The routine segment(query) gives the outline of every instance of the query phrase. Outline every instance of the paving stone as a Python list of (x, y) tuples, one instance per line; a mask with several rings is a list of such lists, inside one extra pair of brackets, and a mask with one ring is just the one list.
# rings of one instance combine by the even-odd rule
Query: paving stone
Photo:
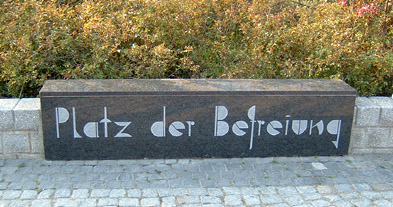
[(201, 203), (204, 204), (218, 204), (222, 203), (222, 201), (219, 197), (213, 196), (200, 196)]
[(303, 194), (303, 196), (305, 199), (306, 200), (317, 200), (323, 197), (322, 196), (322, 195), (318, 193), (305, 193), (307, 194)]
[(365, 183), (356, 183), (358, 184), (353, 184), (353, 186), (356, 190), (361, 191), (371, 190), (372, 189), (370, 185)]
[(135, 207), (139, 206), (139, 199), (135, 198), (120, 198), (119, 201), (119, 206), (122, 207), (128, 207), (135, 206)]
[(259, 192), (257, 188), (245, 187), (243, 187), (240, 189), (242, 194), (245, 195), (259, 195)]
[(334, 189), (330, 186), (322, 185), (321, 186), (317, 186), (316, 188), (319, 193), (324, 194), (330, 194), (334, 193)]
[(96, 207), (97, 205), (97, 199), (93, 199), (90, 198), (86, 199), (79, 199), (75, 200), (75, 202), (76, 206), (83, 207)]
[(367, 207), (371, 206), (372, 202), (369, 199), (363, 198), (359, 199), (357, 199), (349, 201), (351, 202), (351, 203), (358, 207)]
[(354, 190), (350, 184), (336, 184), (338, 185), (334, 185), (334, 187), (336, 190), (336, 191), (341, 193), (344, 192), (352, 192)]
[(309, 204), (301, 204), (303, 205), (292, 206), (295, 207), (313, 207), (313, 205)]
[(376, 184), (370, 184), (373, 190), (378, 191), (387, 191), (392, 189), (392, 186), (388, 184), (384, 183), (380, 184), (380, 183)]
[(260, 205), (261, 203), (260, 199), (258, 195), (244, 195), (243, 193), (243, 199), (245, 203), (245, 205), (252, 206), (256, 205)]
[(387, 192), (383, 192), (381, 193), (385, 199), (393, 199), (393, 191), (385, 191)]
[(54, 191), (55, 190), (49, 189), (45, 189), (47, 190), (42, 190), (38, 195), (38, 199), (45, 199), (49, 198), (53, 195)]
[(44, 200), (34, 200), (32, 203), (31, 207), (38, 207), (51, 206), (51, 200), (46, 199)]
[(109, 197), (114, 198), (120, 198), (125, 197), (126, 193), (126, 191), (122, 189), (113, 189), (110, 193)]
[(98, 199), (97, 207), (98, 206), (117, 206), (118, 204), (118, 200), (113, 198), (102, 198)]
[(240, 195), (241, 193), (240, 188), (236, 187), (224, 187), (222, 188), (226, 195), (233, 195), (231, 194)]
[(184, 188), (175, 188), (173, 189), (172, 189), (174, 197), (175, 196), (181, 196), (188, 195), (188, 190)]
[(69, 189), (60, 189), (56, 191), (54, 195), (55, 198), (66, 198), (70, 197), (71, 193), (71, 190)]
[(158, 194), (156, 189), (142, 189), (142, 196), (145, 197), (158, 197)]
[(287, 196), (282, 196), (284, 200), (285, 201), (289, 204), (293, 206), (295, 206), (303, 204), (304, 202), (303, 198), (299, 195), (285, 195)]
[(175, 179), (171, 179), (173, 180), (168, 180), (168, 184), (170, 188), (178, 188), (183, 187), (183, 184), (181, 180)]
[(224, 195), (222, 191), (220, 190), (222, 189), (214, 188), (209, 188), (207, 189), (210, 196), (222, 196)]
[(24, 190), (21, 195), (20, 198), (20, 199), (25, 200), (25, 199), (28, 200), (32, 200), (36, 198), (37, 196), (38, 195), (36, 190)]
[(141, 199), (141, 206), (159, 206), (160, 204), (159, 198), (145, 198)]
[(137, 198), (141, 197), (142, 193), (141, 190), (137, 189), (131, 189), (127, 191), (127, 193), (128, 197)]
[(279, 204), (269, 205), (269, 207), (289, 207), (289, 205), (285, 203), (281, 203)]
[(371, 200), (383, 197), (383, 195), (382, 194), (378, 192), (368, 191), (364, 191), (360, 192), (361, 195), (369, 199), (373, 199)]
[[(105, 189), (112, 180), (99, 180), (103, 178), (119, 179), (115, 181), (121, 183), (132, 182), (136, 176), (128, 171), (115, 173), (109, 176), (107, 172), (93, 172), (94, 164), (99, 164), (103, 166), (113, 166), (108, 160), (102, 165), (100, 160), (87, 167), (83, 161), (64, 162), (32, 161), (20, 159), (12, 160), (0, 160), (0, 206), (31, 206), (34, 200), (50, 200), (50, 206), (89, 206), (106, 205), (106, 199), (114, 199), (117, 204), (112, 206), (142, 206), (142, 199), (149, 199), (158, 200), (158, 206), (228, 206), (231, 199), (239, 204), (234, 206), (307, 206), (313, 206), (329, 204), (329, 206), (360, 206), (388, 206), (393, 203), (393, 163), (393, 155), (368, 155), (366, 156), (349, 156), (331, 159), (327, 157), (322, 159), (318, 157), (316, 161), (322, 162), (329, 169), (316, 172), (310, 164), (302, 165), (301, 161), (280, 159), (282, 165), (266, 173), (273, 176), (268, 179), (254, 178), (255, 173), (241, 173), (246, 177), (250, 175), (250, 179), (265, 181), (256, 186), (249, 186), (245, 187), (237, 186), (233, 179), (219, 177), (214, 179), (229, 182), (230, 186), (199, 188), (147, 188), (139, 189), (134, 187), (129, 189), (116, 188)], [(308, 185), (302, 184), (298, 185), (295, 179), (307, 179), (291, 175), (301, 170), (314, 173), (309, 178), (318, 181), (322, 185)], [(13, 188), (17, 188), (20, 193), (19, 198), (7, 200), (2, 198)], [(90, 179), (92, 184), (84, 188), (74, 188), (78, 183), (85, 182), (86, 179)], [(150, 179), (159, 174), (154, 172), (155, 166), (148, 168), (153, 173), (141, 172)], [(211, 162), (203, 160), (198, 162), (190, 160), (190, 164), (200, 165)], [(279, 186), (283, 179), (288, 179), (292, 185)], [(192, 176), (183, 175), (172, 180), (192, 179)], [(239, 170), (233, 173), (235, 174), (243, 170), (244, 164), (239, 164)], [(129, 173), (129, 179), (120, 179), (125, 173)], [(58, 183), (66, 183), (63, 188), (58, 188)], [(154, 182), (161, 182), (161, 180), (152, 180), (150, 186), (154, 185)], [(132, 161), (134, 165), (139, 166), (139, 161)], [(245, 162), (252, 162), (253, 158), (248, 158)], [(335, 184), (335, 182), (342, 180), (343, 184)], [(263, 174), (257, 176), (265, 176), (265, 171), (259, 171)], [(223, 159), (223, 164), (230, 162)], [(177, 170), (170, 168), (167, 172)], [(42, 186), (50, 188), (41, 190)], [(102, 186), (102, 188), (95, 188), (95, 186)], [(129, 199), (129, 205), (127, 201), (121, 199)], [(109, 204), (114, 202), (108, 200)], [(350, 183), (356, 181), (354, 185)], [(83, 200), (89, 200), (84, 203)]]
[(198, 196), (208, 195), (208, 193), (206, 189), (202, 188), (189, 188), (188, 190), (190, 195), (196, 196), (200, 195)]
[(94, 198), (98, 198), (109, 197), (110, 191), (112, 190), (108, 189), (92, 189), (91, 193), (91, 197)]
[(172, 189), (168, 188), (161, 188), (157, 189), (157, 190), (159, 197), (163, 197), (174, 196)]
[(260, 190), (262, 194), (271, 195), (277, 194), (277, 192), (276, 188), (271, 186), (266, 186), (268, 187), (260, 187), (259, 190)]
[(302, 194), (316, 193), (318, 191), (312, 186), (297, 186), (296, 189)]
[(311, 204), (316, 207), (323, 207), (332, 205), (327, 201), (323, 200), (313, 200), (315, 201), (311, 201)]
[(166, 207), (175, 207), (176, 205), (176, 198), (172, 196), (170, 197), (165, 197), (161, 198), (162, 201), (161, 206)]
[(199, 180), (201, 184), (201, 187), (206, 188), (208, 188), (217, 187), (216, 182), (215, 180), (211, 180), (207, 179), (209, 180)]
[[(31, 206), (31, 201), (23, 200), (13, 200), (8, 202), (10, 203), (9, 204), (5, 206), (16, 207), (22, 207)], [(2, 205), (0, 201), (0, 206)]]
[(357, 192), (354, 192), (350, 193), (341, 193), (340, 196), (345, 199), (349, 200), (352, 199), (356, 199), (360, 197), (360, 196)]
[(7, 200), (16, 199), (20, 197), (18, 196), (20, 196), (22, 192), (18, 190), (7, 190), (3, 192), (2, 199)]
[(186, 196), (181, 196), (185, 199), (185, 203), (188, 204), (199, 204), (200, 202), (200, 197), (198, 196), (188, 195)]
[(75, 189), (77, 190), (73, 190), (71, 197), (74, 198), (88, 198), (89, 194), (89, 190), (87, 189)]
[(228, 195), (224, 197), (224, 204), (227, 206), (238, 206), (243, 205), (241, 196), (239, 195)]
[(11, 190), (22, 190), (24, 183), (25, 182), (12, 182), (8, 185), (8, 189)]
[(74, 200), (63, 198), (58, 198), (60, 199), (56, 199), (55, 204), (56, 207), (72, 207), (74, 206), (73, 201)]
[(262, 195), (260, 199), (261, 199), (262, 203), (268, 205), (280, 203), (282, 202), (282, 198), (280, 196), (276, 195)]
[(295, 187), (291, 186), (287, 186), (283, 187), (277, 187), (278, 192), (281, 194), (287, 195), (290, 194), (298, 194), (298, 192)]
[(353, 207), (354, 205), (348, 201), (344, 200), (339, 200), (341, 201), (338, 201), (334, 203), (333, 202), (333, 206), (342, 207)]
[(329, 203), (335, 202), (343, 199), (339, 196), (337, 195), (323, 195), (323, 197), (325, 200), (331, 202)]
[(376, 200), (374, 201), (373, 201), (372, 205), (378, 207), (384, 207), (391, 206), (392, 204), (390, 201), (386, 200)]

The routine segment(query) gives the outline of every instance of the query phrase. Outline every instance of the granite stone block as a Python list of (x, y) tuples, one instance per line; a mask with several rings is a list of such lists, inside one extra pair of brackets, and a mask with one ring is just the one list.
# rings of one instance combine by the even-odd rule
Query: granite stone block
[(31, 153), (35, 153), (44, 154), (43, 141), (42, 136), (42, 132), (31, 131), (29, 132), (30, 134), (31, 152)]
[(369, 99), (365, 97), (358, 97), (355, 104), (357, 109), (356, 122), (355, 122), (357, 126), (377, 126), (378, 124), (380, 115), (381, 107)]
[(6, 132), (4, 133), (3, 142), (4, 153), (29, 153), (30, 151), (29, 137), (29, 133), (27, 132), (20, 132), (16, 131), (14, 132)]
[(14, 109), (15, 123), (15, 129), (18, 130), (38, 130), (41, 121), (40, 120), (40, 99), (38, 98), (22, 98), (18, 103)]
[(18, 102), (20, 100), (18, 99), (0, 99), (0, 131), (6, 131), (13, 130), (14, 128), (14, 119), (13, 110)]
[(377, 147), (382, 148), (393, 147), (393, 139), (389, 139), (391, 131), (390, 128), (366, 128), (364, 132), (366, 137), (368, 138), (366, 147), (370, 147), (373, 148)]
[(362, 148), (366, 147), (366, 146), (368, 142), (368, 138), (365, 132), (366, 129), (365, 128), (361, 128), (353, 126), (355, 127), (352, 128), (351, 137), (351, 146), (357, 148)]
[(85, 159), (132, 159), (155, 158), (175, 159), (184, 158), (293, 156), (336, 155), (346, 155), (348, 151), (356, 95), (356, 91), (340, 80), (199, 80), (65, 80), (47, 81), (40, 93), (41, 99), (44, 142), (46, 159), (60, 160)]
[(381, 113), (379, 123), (380, 126), (393, 126), (393, 99), (388, 97), (371, 97), (370, 100), (381, 107)]
[(0, 132), (0, 154), (4, 153), (3, 152), (3, 141), (4, 133), (2, 132)]

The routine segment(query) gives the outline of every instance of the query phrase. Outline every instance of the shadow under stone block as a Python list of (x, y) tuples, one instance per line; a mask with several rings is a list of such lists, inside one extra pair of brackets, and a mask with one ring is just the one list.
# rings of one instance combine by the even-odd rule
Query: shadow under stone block
[(45, 157), (51, 160), (94, 159), (128, 159), (161, 158), (249, 157), (286, 156), (303, 156), (346, 155), (348, 151), (356, 91), (340, 80), (218, 80), (201, 79), (123, 80), (51, 80), (46, 82), (40, 93), (44, 141)]

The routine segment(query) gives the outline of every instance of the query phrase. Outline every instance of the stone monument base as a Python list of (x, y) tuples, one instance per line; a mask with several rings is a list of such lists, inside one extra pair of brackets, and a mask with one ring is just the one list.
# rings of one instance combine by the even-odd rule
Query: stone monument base
[(340, 80), (250, 80), (166, 79), (164, 80), (52, 80), (45, 83), (40, 93), (41, 99), (45, 157), (50, 160), (113, 159), (172, 158), (241, 157), (346, 155), (348, 151), (356, 91)]

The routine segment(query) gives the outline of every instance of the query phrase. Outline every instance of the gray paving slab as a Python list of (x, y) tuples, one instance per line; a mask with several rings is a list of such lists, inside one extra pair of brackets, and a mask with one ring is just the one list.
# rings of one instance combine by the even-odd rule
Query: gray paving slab
[(18, 159), (0, 160), (0, 206), (138, 206), (291, 206), (393, 206), (393, 155), (375, 155), (363, 155), (336, 157), (265, 158), (202, 159), (158, 160), (53, 161)]

